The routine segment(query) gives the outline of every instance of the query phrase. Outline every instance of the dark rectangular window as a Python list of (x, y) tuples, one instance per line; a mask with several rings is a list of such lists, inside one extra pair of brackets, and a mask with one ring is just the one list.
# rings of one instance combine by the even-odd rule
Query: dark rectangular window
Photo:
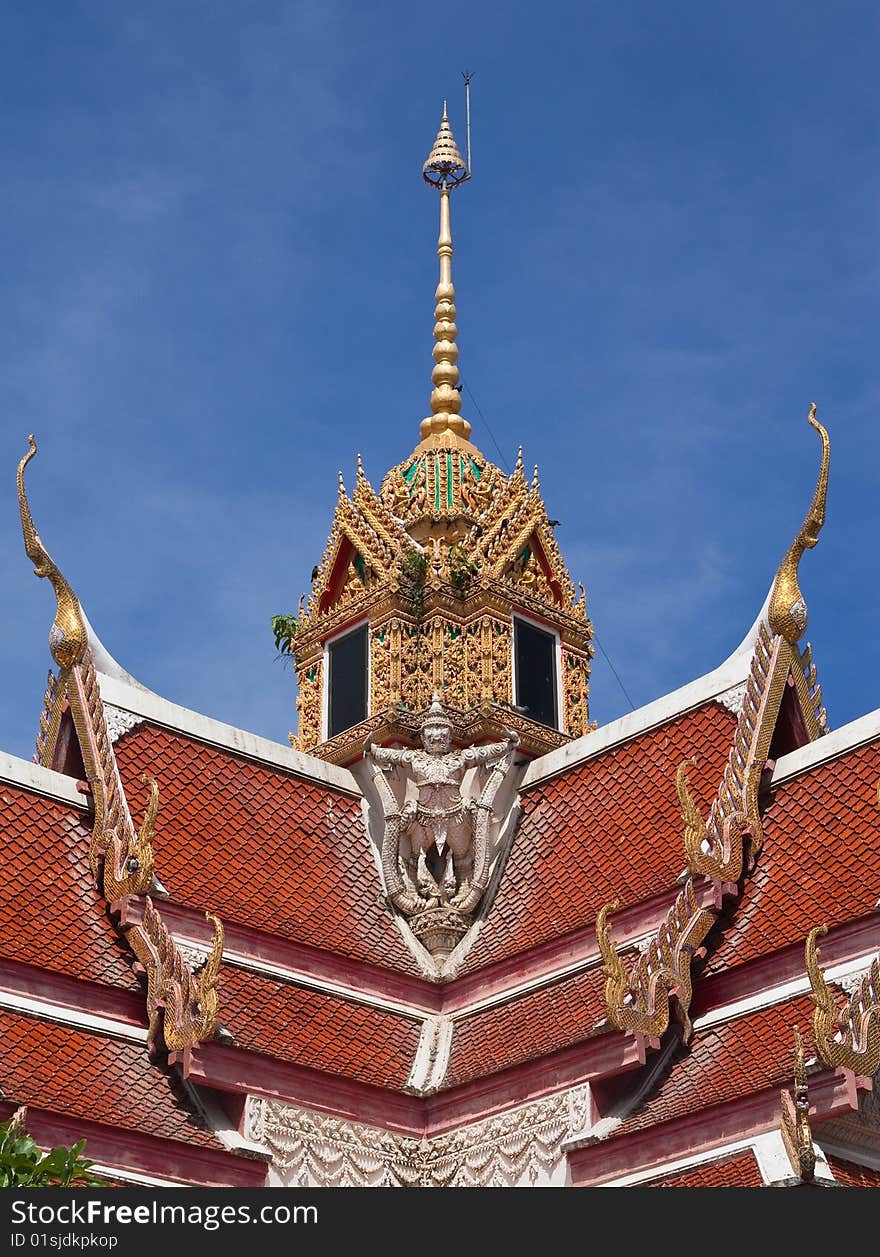
[(331, 737), (363, 721), (367, 715), (367, 675), (368, 671), (367, 640), (367, 627), (364, 626), (331, 642), (328, 647), (328, 727), (327, 736)]
[(558, 728), (557, 682), (556, 673), (556, 639), (554, 635), (544, 631), (523, 620), (514, 618), (515, 705), (528, 718), (552, 728)]

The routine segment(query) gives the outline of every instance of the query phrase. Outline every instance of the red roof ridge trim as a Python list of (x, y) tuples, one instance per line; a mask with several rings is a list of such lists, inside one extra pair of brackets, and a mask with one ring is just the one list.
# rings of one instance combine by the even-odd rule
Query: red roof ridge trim
[[(575, 941), (570, 935), (477, 970), (441, 986), (426, 979), (403, 974), (364, 962), (355, 963), (335, 953), (263, 933), (249, 926), (225, 920), (224, 964), (269, 979), (360, 1003), (416, 1020), (441, 1015), (458, 1020), (528, 995), (547, 986), (595, 969), (603, 961), (592, 924), (577, 932)], [(666, 914), (678, 891), (674, 888), (622, 912), (616, 925), (623, 923), (624, 946), (630, 947), (651, 934)], [(162, 902), (162, 918), (179, 946), (206, 947), (210, 938), (203, 913), (170, 900)], [(137, 925), (142, 918), (144, 899), (131, 897), (117, 906), (120, 926)], [(714, 888), (702, 878), (696, 884), (697, 899), (703, 907), (714, 901)]]
[(147, 1031), (145, 1027), (113, 1018), (103, 1013), (95, 1013), (62, 1005), (19, 993), (12, 994), (0, 990), (0, 1008), (38, 1021), (51, 1023), (94, 1034), (103, 1038), (110, 1038), (139, 1043), (147, 1043)]
[[(166, 1183), (185, 1182), (189, 1185), (220, 1186), (264, 1186), (265, 1166), (246, 1152), (196, 1146), (168, 1137), (109, 1125), (74, 1115), (28, 1105), (28, 1131), (40, 1147), (72, 1143), (84, 1137), (87, 1142), (87, 1152), (114, 1178), (120, 1169), (129, 1173), (162, 1179)], [(10, 1115), (16, 1106), (0, 1099), (0, 1121)]]
[[(251, 973), (291, 984), (392, 1010), (415, 1019), (441, 1012), (442, 987), (423, 979), (365, 961), (356, 961), (325, 949), (260, 931), (253, 927), (226, 919), (224, 923), (224, 963)], [(162, 918), (176, 941), (184, 946), (207, 947), (211, 936), (203, 913), (169, 899), (162, 902)], [(142, 920), (144, 900), (138, 897), (130, 897), (113, 909), (119, 913), (120, 926), (136, 925)]]
[[(595, 1139), (589, 1134), (575, 1137), (566, 1144), (573, 1186), (585, 1186), (607, 1184), (648, 1171), (674, 1164), (697, 1146), (708, 1152), (719, 1152), (737, 1140), (749, 1140), (779, 1128), (779, 1091), (777, 1087), (768, 1087), (756, 1092), (683, 1114), (667, 1121), (623, 1134), (614, 1139)], [(851, 1112), (858, 1106), (857, 1090), (840, 1071), (826, 1071), (811, 1076), (811, 1105), (817, 1122)], [(716, 1143), (719, 1130), (724, 1132), (723, 1143)]]
[(99, 673), (101, 693), (105, 702), (120, 710), (129, 712), (148, 722), (246, 759), (252, 760), (350, 797), (360, 798), (362, 793), (353, 775), (346, 769), (245, 730), (234, 727), (178, 705), (150, 691), (140, 689), (114, 678)]
[[(130, 896), (146, 894), (153, 882), (153, 827), (158, 809), (158, 786), (144, 774), (143, 780), (150, 783), (150, 797), (141, 831), (135, 830), (110, 736), (91, 649), (87, 646), (82, 660), (62, 670), (52, 696), (52, 710), (41, 752), (49, 762), (55, 753), (65, 709), (69, 708), (94, 806), (88, 859), (97, 889), (108, 903), (117, 903)], [(160, 1021), (165, 1044), (171, 1051), (213, 1035), (217, 1022), (217, 982), (224, 935), (219, 920), (206, 914), (215, 927), (208, 960), (198, 979), (183, 957), (148, 895), (141, 923), (122, 932), (147, 976), (148, 1048), (154, 1048)]]
[(0, 1007), (29, 1014), (28, 1001), (32, 1004), (36, 1015), (42, 1019), (73, 1023), (74, 1018), (85, 1027), (91, 1018), (98, 1030), (113, 1026), (116, 1037), (133, 1038), (146, 1042), (146, 1029), (142, 995), (139, 991), (109, 986), (102, 983), (44, 969), (7, 957), (0, 957)]

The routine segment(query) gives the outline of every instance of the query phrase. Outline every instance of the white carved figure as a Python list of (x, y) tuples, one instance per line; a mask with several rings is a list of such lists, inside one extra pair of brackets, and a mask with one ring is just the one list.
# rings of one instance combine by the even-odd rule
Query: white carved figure
[[(457, 909), (460, 927), (467, 928), (461, 915), (473, 911), (485, 888), (488, 865), (487, 832), (495, 794), (511, 764), (513, 753), (519, 742), (517, 734), (509, 729), (506, 741), (452, 750), (451, 743), (452, 724), (436, 694), (421, 729), (422, 750), (375, 748), (370, 735), (365, 742), (364, 755), (372, 762), (385, 816), (385, 830), (382, 849), (383, 865), (390, 897), (409, 917), (431, 910)], [(406, 798), (401, 806), (384, 777), (389, 768), (397, 768), (414, 787), (415, 797)], [(462, 784), (467, 771), (476, 766), (491, 771), (478, 796), (463, 797)]]

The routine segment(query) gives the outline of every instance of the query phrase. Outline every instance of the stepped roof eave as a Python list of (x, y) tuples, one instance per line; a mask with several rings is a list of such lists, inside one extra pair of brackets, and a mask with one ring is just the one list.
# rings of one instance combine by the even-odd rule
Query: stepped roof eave
[(104, 703), (153, 723), (248, 758), (261, 762), (335, 790), (358, 797), (363, 793), (353, 775), (346, 769), (261, 736), (214, 719), (175, 703), (148, 689), (123, 668), (103, 644), (83, 611), (83, 617)]
[(772, 585), (756, 618), (742, 641), (725, 661), (715, 669), (677, 689), (569, 743), (533, 760), (526, 771), (520, 788), (525, 790), (567, 771), (613, 748), (714, 700), (718, 700), (747, 680), (751, 661), (761, 622), (765, 621), (772, 592)]
[(880, 739), (880, 707), (828, 733), (823, 737), (783, 756), (776, 761), (771, 782), (774, 787), (808, 772), (812, 769)]
[(78, 788), (74, 778), (4, 751), (0, 749), (0, 783), (16, 786), (29, 792), (55, 800), (82, 811), (88, 811), (91, 802)]

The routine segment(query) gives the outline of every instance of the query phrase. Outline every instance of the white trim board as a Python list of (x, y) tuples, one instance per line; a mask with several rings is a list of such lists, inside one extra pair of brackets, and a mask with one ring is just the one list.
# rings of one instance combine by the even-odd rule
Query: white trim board
[(778, 759), (774, 768), (771, 785), (775, 786), (792, 779), (819, 765), (880, 739), (880, 709), (879, 708)]
[(4, 751), (0, 751), (0, 785), (5, 783), (58, 801), (86, 812), (91, 804), (89, 798), (78, 790), (76, 779), (46, 768), (31, 761), (27, 761)]
[(147, 689), (118, 664), (103, 645), (83, 612), (102, 697), (104, 702), (154, 723), (240, 755), (284, 770), (297, 776), (356, 797), (361, 797), (361, 791), (355, 779), (348, 770), (183, 707)]

